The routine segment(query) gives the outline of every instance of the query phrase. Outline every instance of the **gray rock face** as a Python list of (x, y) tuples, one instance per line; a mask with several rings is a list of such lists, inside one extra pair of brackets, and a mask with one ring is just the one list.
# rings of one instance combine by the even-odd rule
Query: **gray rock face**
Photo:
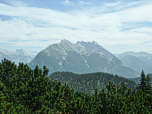
[(32, 69), (34, 69), (36, 66), (37, 64), (43, 71), (43, 66), (45, 65), (49, 70), (49, 75), (54, 72), (59, 71), (67, 71), (79, 74), (86, 73), (101, 72), (105, 72), (110, 73), (115, 75), (116, 74), (120, 76), (130, 78), (137, 77), (141, 76), (139, 75), (141, 74), (128, 67), (118, 59), (112, 54), (103, 48), (95, 42), (79, 42), (79, 41), (75, 44), (73, 44), (67, 40), (63, 39), (60, 43), (51, 45), (44, 50), (43, 50), (27, 65)]

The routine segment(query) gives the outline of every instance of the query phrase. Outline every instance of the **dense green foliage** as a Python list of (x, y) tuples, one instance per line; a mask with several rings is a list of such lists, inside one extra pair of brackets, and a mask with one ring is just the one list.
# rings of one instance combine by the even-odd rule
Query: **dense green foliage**
[[(39, 69), (37, 65), (33, 71), (26, 65), (20, 63), (18, 67), (9, 61), (4, 58), (4, 62), (2, 59), (2, 65), (0, 62), (0, 113), (24, 113), (33, 114), (31, 113), (40, 114), (52, 114), (53, 112), (67, 114), (67, 113), (76, 114), (76, 113), (83, 114), (100, 114), (98, 113), (107, 114), (120, 114), (137, 113), (148, 114), (152, 113), (152, 110), (149, 108), (152, 107), (152, 88), (149, 83), (150, 79), (149, 77), (145, 78), (141, 78), (141, 84), (138, 88), (138, 91), (134, 90), (133, 91), (129, 88), (122, 82), (121, 87), (117, 86), (110, 80), (108, 84), (105, 84), (108, 90), (105, 94), (104, 88), (99, 93), (97, 88), (95, 88), (95, 95), (89, 95), (86, 93), (76, 91), (74, 94), (74, 89), (69, 88), (66, 84), (62, 86), (60, 81), (49, 79), (48, 74), (48, 70), (44, 65), (43, 70), (43, 75), (41, 69)], [(92, 81), (89, 76), (85, 81)], [(141, 76), (144, 77), (144, 73), (143, 70)], [(119, 81), (118, 77), (115, 78)], [(95, 78), (99, 76), (93, 77)], [(99, 83), (100, 85), (100, 80)]]
[(64, 72), (55, 72), (50, 75), (49, 78), (53, 80), (56, 79), (56, 80), (61, 82), (61, 84), (65, 84), (66, 81), (66, 83), (69, 87), (74, 89), (74, 92), (79, 91), (86, 93), (90, 95), (93, 95), (95, 91), (95, 87), (96, 89), (97, 87), (98, 91), (102, 91), (102, 87), (103, 89), (104, 87), (106, 94), (108, 90), (106, 87), (106, 84), (111, 80), (115, 85), (116, 83), (116, 87), (118, 86), (120, 87), (123, 81), (127, 86), (129, 89), (130, 87), (132, 91), (133, 90), (138, 86), (134, 81), (127, 79), (123, 77), (120, 77), (117, 75), (114, 76), (113, 74), (104, 73), (100, 72), (95, 73), (81, 74), (81, 75), (70, 72), (66, 72), (62, 71)]

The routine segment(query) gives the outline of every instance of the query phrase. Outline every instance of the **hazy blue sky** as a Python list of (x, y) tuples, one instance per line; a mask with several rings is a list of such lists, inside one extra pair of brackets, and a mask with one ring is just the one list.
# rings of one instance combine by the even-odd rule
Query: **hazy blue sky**
[(23, 49), (27, 51), (35, 51), (39, 52), (51, 45), (56, 43), (60, 43), (62, 39), (68, 40), (74, 44), (78, 41), (90, 42), (94, 41), (113, 54), (119, 54), (127, 51), (140, 52), (146, 52), (152, 54), (152, 0), (0, 0), (0, 48), (5, 49), (10, 51), (14, 51), (17, 49)]

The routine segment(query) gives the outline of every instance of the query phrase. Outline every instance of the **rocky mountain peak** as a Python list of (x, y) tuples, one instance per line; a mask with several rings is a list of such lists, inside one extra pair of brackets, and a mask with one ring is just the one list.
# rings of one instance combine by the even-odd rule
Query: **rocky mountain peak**
[(23, 49), (18, 49), (14, 52), (20, 55), (25, 55), (26, 51)]
[(97, 45), (99, 45), (97, 42), (93, 41), (92, 44)]
[(97, 43), (95, 41), (91, 42), (86, 42), (80, 41), (82, 42), (79, 41), (75, 44), (77, 45), (81, 45), (85, 48), (88, 53), (97, 52), (99, 52), (105, 49), (101, 48), (103, 47), (101, 46)]
[(86, 42), (80, 41), (82, 42), (78, 41), (77, 41), (76, 45), (80, 44), (86, 46), (84, 47), (93, 46), (100, 46), (101, 47), (98, 43), (94, 41), (92, 42)]
[(63, 40), (62, 39), (60, 43), (62, 44), (66, 44), (70, 43), (68, 40), (64, 39)]

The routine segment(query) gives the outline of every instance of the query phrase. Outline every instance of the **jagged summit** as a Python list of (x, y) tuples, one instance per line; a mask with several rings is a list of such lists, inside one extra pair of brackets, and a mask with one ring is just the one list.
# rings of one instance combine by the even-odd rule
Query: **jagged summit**
[(68, 40), (64, 39), (63, 40), (62, 39), (60, 43), (70, 43)]
[(70, 46), (71, 47), (72, 45), (72, 48), (74, 44), (73, 44), (67, 40), (66, 39), (62, 39), (64, 40), (61, 40), (61, 42), (57, 44), (60, 45), (61, 45), (65, 47), (66, 46)]
[(103, 47), (101, 46), (94, 41), (92, 42), (86, 42), (80, 41), (82, 42), (79, 41), (75, 44), (77, 45), (81, 45), (85, 48), (88, 53), (99, 52), (103, 51), (105, 49), (101, 48)]
[(1, 48), (0, 47), (0, 52), (6, 55), (9, 55), (13, 53), (13, 52), (8, 51)]
[(99, 45), (97, 42), (93, 41), (92, 44)]
[[(90, 45), (90, 44), (94, 45), (98, 45), (99, 47), (99, 44), (96, 42), (95, 41), (91, 42), (78, 41), (77, 42), (75, 45), (80, 44), (85, 44)], [(71, 46), (72, 43), (65, 39), (61, 40), (62, 41), (58, 44), (70, 44)], [(73, 45), (74, 45), (74, 44), (73, 43)], [(100, 47), (101, 47), (102, 46), (100, 46)]]
[(97, 42), (93, 41), (94, 42), (89, 42), (77, 41), (76, 45), (77, 44), (84, 44), (85, 43), (90, 44), (99, 45)]
[(26, 51), (23, 49), (18, 49), (14, 52), (20, 55), (26, 55)]

